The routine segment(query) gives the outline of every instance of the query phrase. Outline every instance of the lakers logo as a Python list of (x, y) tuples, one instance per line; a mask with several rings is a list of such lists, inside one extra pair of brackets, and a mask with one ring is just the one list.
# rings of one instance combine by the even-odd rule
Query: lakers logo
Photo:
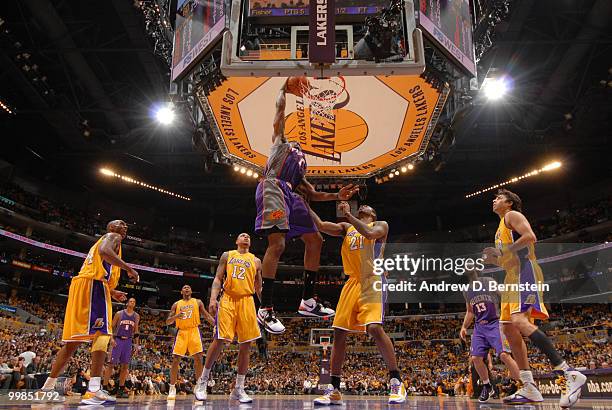
[(536, 298), (535, 294), (529, 294), (525, 300), (524, 304), (531, 305), (536, 303)]
[(321, 80), (316, 84), (308, 97), (297, 97), (295, 111), (287, 116), (285, 123), (285, 134), (289, 140), (299, 142), (304, 153), (337, 163), (341, 162), (342, 154), (356, 148), (364, 142), (368, 135), (368, 125), (362, 117), (354, 112), (343, 108), (350, 102), (350, 96), (344, 87), (339, 85), (345, 83), (339, 76), (325, 81)]
[(92, 327), (92, 328), (97, 329), (95, 328), (100, 328), (104, 327), (105, 322), (103, 318), (97, 318)]

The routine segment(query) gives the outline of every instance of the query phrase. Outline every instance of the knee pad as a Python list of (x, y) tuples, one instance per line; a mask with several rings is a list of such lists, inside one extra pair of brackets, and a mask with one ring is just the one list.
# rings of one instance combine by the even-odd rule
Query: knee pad
[(93, 340), (93, 341), (91, 349), (92, 352), (98, 351), (102, 351), (106, 352), (110, 341), (111, 335), (102, 334), (98, 336)]

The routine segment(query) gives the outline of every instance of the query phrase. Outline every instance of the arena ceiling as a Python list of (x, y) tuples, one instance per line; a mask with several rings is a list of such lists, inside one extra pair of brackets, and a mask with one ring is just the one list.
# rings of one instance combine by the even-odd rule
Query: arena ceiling
[[(239, 209), (251, 209), (255, 184), (234, 174), (229, 166), (215, 166), (211, 173), (204, 173), (200, 156), (192, 150), (190, 122), (186, 121), (169, 129), (153, 123), (150, 112), (154, 104), (163, 100), (169, 84), (169, 69), (153, 52), (154, 43), (146, 34), (142, 13), (128, 0), (85, 2), (77, 0), (6, 0), (0, 7), (0, 99), (15, 109), (17, 115), (0, 114), (0, 131), (4, 140), (0, 157), (44, 181), (122, 198), (134, 204), (158, 198), (139, 191), (102, 182), (96, 170), (103, 165), (113, 166), (119, 172), (194, 197), (190, 210), (224, 208), (224, 201), (210, 199), (220, 193)], [(516, 0), (507, 20), (497, 26), (495, 43), (479, 63), (481, 75), (500, 70), (514, 78), (511, 97), (494, 104), (475, 97), (471, 108), (457, 114), (453, 143), (441, 147), (441, 155), (430, 162), (420, 162), (411, 175), (402, 176), (383, 185), (370, 184), (368, 200), (392, 215), (450, 214), (449, 209), (472, 207), (462, 195), (541, 165), (548, 159), (562, 159), (567, 165), (561, 180), (524, 182), (520, 192), (540, 192), (569, 189), (610, 175), (610, 160), (601, 153), (610, 153), (610, 122), (612, 83), (612, 2), (605, 0), (570, 1), (548, 0)], [(38, 66), (38, 83), (22, 66)], [(39, 86), (43, 75), (47, 88)], [(175, 205), (163, 203), (169, 210)]]

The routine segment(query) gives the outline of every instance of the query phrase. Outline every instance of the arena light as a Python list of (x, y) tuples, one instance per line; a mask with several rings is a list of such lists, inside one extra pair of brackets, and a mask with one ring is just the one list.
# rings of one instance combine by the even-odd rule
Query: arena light
[(190, 197), (185, 196), (163, 189), (143, 182), (128, 176), (123, 175), (116, 173), (112, 170), (107, 168), (100, 168), (99, 171), (102, 175), (116, 178), (125, 182), (136, 185), (162, 193), (171, 196), (187, 201), (191, 201)]
[(248, 177), (252, 177), (253, 179), (257, 179), (259, 178), (259, 174), (255, 171), (244, 166), (238, 165), (240, 164), (235, 164), (233, 167), (234, 172), (241, 174)]
[(408, 164), (408, 170), (412, 170), (414, 169), (414, 165), (412, 164)]
[(496, 184), (484, 189), (476, 191), (472, 193), (464, 195), (466, 199), (500, 188), (506, 185), (515, 183), (521, 180), (532, 177), (538, 175), (543, 172), (553, 171), (551, 170), (559, 169), (563, 164), (559, 161), (554, 161), (547, 164), (542, 167), (543, 168), (533, 170), (525, 174), (518, 177), (514, 177), (510, 179)]
[(503, 77), (496, 78), (486, 78), (484, 81), (482, 86), (484, 94), (489, 100), (494, 101), (501, 99), (507, 92), (509, 88), (508, 81)]
[(170, 105), (166, 105), (161, 107), (156, 111), (155, 116), (158, 122), (163, 125), (168, 125), (172, 124), (176, 116), (173, 107)]
[(5, 103), (1, 100), (0, 101), (0, 108), (5, 112), (9, 114), (14, 114), (14, 111)]

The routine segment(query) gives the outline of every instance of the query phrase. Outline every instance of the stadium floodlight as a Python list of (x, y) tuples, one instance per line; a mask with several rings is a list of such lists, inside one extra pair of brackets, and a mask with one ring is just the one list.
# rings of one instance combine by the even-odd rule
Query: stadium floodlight
[(102, 174), (108, 176), (113, 176), (116, 174), (113, 171), (106, 168), (102, 168), (98, 171)]
[(163, 125), (168, 125), (172, 124), (176, 116), (173, 108), (171, 104), (169, 104), (159, 108), (156, 112), (155, 116), (158, 122)]
[(482, 88), (485, 96), (491, 101), (495, 101), (500, 99), (507, 93), (509, 89), (509, 85), (507, 79), (504, 77), (489, 77), (484, 80)]

